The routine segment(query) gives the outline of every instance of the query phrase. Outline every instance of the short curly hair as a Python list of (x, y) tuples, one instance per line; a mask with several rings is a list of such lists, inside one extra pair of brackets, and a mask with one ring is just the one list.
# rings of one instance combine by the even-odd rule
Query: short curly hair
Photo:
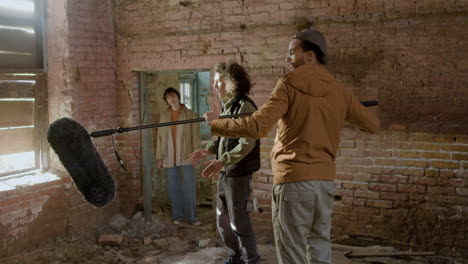
[(249, 94), (252, 87), (252, 83), (249, 75), (245, 68), (239, 64), (235, 61), (231, 60), (232, 61), (218, 63), (214, 69), (215, 72), (220, 74), (220, 78), (224, 80), (229, 81), (234, 85), (234, 90), (232, 91), (234, 96), (241, 96)]

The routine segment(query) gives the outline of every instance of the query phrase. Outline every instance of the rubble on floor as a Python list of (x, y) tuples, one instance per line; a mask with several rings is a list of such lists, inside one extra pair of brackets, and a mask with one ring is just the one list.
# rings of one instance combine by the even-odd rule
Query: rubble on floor
[[(1, 264), (66, 264), (70, 263), (97, 264), (109, 263), (140, 264), (223, 264), (227, 257), (221, 240), (215, 230), (213, 213), (211, 209), (206, 209), (199, 213), (203, 225), (195, 226), (187, 224), (173, 225), (170, 218), (166, 215), (158, 215), (154, 214), (150, 223), (146, 223), (141, 212), (137, 212), (131, 219), (121, 215), (117, 215), (112, 218), (109, 224), (99, 229), (93, 237), (89, 236), (78, 239), (69, 238), (65, 239), (59, 238), (52, 243), (41, 245), (39, 249), (12, 257), (0, 259)], [(438, 256), (414, 256), (410, 253), (403, 253), (391, 247), (356, 247), (333, 244), (333, 264), (468, 264), (468, 261), (460, 260)], [(264, 264), (277, 264), (275, 249), (271, 241), (259, 237), (258, 250)], [(363, 255), (367, 257), (355, 257)], [(383, 255), (395, 255), (387, 257)]]

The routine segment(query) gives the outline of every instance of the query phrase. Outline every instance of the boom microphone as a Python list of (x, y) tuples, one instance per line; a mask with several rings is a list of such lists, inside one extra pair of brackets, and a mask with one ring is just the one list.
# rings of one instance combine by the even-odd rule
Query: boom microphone
[(52, 123), (48, 128), (47, 139), (49, 143), (72, 178), (77, 188), (87, 201), (97, 207), (102, 207), (112, 201), (115, 195), (115, 184), (113, 179), (102, 159), (92, 143), (89, 134), (80, 124), (73, 120), (68, 118), (61, 118)]
[[(136, 130), (183, 124), (206, 121), (204, 118), (200, 118), (155, 124), (124, 128), (110, 129), (100, 131), (96, 131), (90, 134), (77, 122), (68, 118), (61, 118), (52, 123), (49, 127), (47, 134), (47, 138), (49, 143), (72, 178), (77, 188), (87, 201), (97, 207), (102, 207), (111, 202), (115, 195), (115, 184), (113, 179), (102, 159), (92, 143), (90, 137), (99, 137), (108, 136), (117, 133), (121, 133)], [(220, 116), (219, 118), (231, 118), (251, 115), (252, 113)], [(378, 105), (378, 101), (364, 101), (360, 103), (366, 106), (373, 106)], [(124, 169), (123, 163), (120, 158), (117, 152), (115, 152), (117, 158)]]

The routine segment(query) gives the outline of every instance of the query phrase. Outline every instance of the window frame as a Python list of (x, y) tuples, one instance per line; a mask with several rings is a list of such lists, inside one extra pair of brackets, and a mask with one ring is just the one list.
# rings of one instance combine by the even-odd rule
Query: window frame
[[(34, 28), (37, 37), (35, 42), (36, 48), (36, 68), (30, 68), (0, 67), (0, 80), (35, 80), (33, 95), (34, 100), (33, 113), (33, 122), (34, 128), (32, 137), (35, 160), (34, 166), (30, 168), (5, 172), (0, 173), (0, 179), (11, 176), (39, 170), (46, 171), (49, 167), (49, 145), (47, 141), (47, 131), (49, 123), (48, 104), (47, 69), (47, 18), (46, 20), (47, 11), (46, 0), (32, 0), (35, 6), (34, 19), (35, 21)], [(23, 74), (35, 74), (29, 76), (21, 75)]]
[(192, 72), (179, 72), (179, 86), (180, 84), (179, 90), (181, 94), (181, 102), (184, 103), (185, 99), (184, 91), (182, 91), (182, 86), (188, 85), (187, 86), (189, 87), (190, 109), (194, 111), (198, 112), (198, 103), (196, 98), (198, 97), (197, 90), (198, 90), (197, 83), (197, 76), (196, 71)]
[[(21, 75), (21, 73), (28, 73), (27, 71), (17, 72), (13, 74), (4, 72), (0, 68), (0, 80), (35, 80), (33, 91), (34, 104), (33, 109), (33, 126), (34, 126), (32, 138), (33, 142), (33, 148), (35, 159), (34, 166), (26, 169), (8, 171), (8, 172), (0, 172), (0, 178), (32, 171), (48, 169), (49, 150), (48, 143), (46, 138), (48, 125), (48, 105), (47, 94), (46, 73), (36, 71), (35, 75)], [(17, 97), (22, 99), (22, 96)]]
[(0, 67), (0, 73), (39, 73), (47, 71), (47, 21), (46, 17), (47, 15), (47, 6), (46, 4), (47, 0), (31, 0), (34, 4), (35, 8), (34, 15), (34, 29), (36, 37), (35, 45), (36, 47), (36, 60), (35, 67), (30, 68), (20, 67)]

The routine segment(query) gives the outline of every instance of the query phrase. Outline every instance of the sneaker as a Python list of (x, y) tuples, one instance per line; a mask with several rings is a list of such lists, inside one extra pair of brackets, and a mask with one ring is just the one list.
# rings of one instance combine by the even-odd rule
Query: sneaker
[(224, 264), (244, 264), (246, 263), (242, 260), (241, 256), (231, 256), (233, 257), (229, 257)]
[(192, 225), (196, 226), (200, 226), (203, 224), (199, 221), (195, 221), (197, 222), (193, 222)]
[(175, 225), (179, 225), (183, 223), (177, 220), (174, 220), (173, 223)]

